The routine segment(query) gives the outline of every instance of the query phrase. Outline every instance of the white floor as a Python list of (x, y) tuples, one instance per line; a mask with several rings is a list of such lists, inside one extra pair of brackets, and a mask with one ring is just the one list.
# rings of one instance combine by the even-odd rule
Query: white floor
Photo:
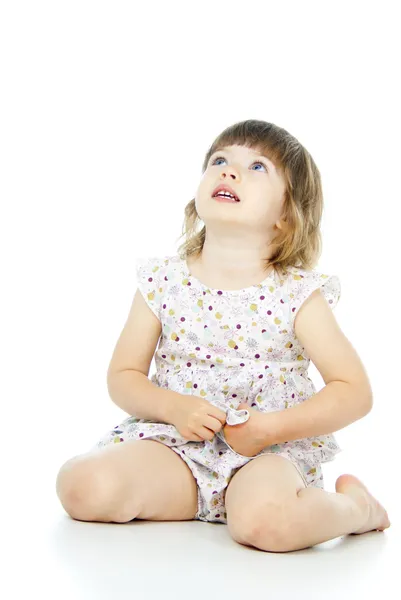
[[(55, 471), (29, 469), (24, 479), (14, 472), (4, 476), (5, 489), (9, 506), (2, 514), (3, 574), (0, 578), (2, 589), (7, 589), (9, 599), (48, 597), (89, 600), (99, 600), (125, 597), (158, 600), (186, 598), (272, 598), (273, 594), (284, 600), (292, 598), (303, 599), (359, 598), (382, 597), (388, 599), (401, 597), (397, 556), (401, 554), (399, 519), (400, 512), (392, 483), (385, 472), (375, 469), (377, 479), (351, 466), (349, 458), (340, 457), (324, 466), (326, 489), (333, 492), (336, 477), (343, 472), (354, 473), (361, 477), (388, 510), (392, 526), (384, 532), (373, 532), (358, 536), (344, 536), (305, 550), (287, 553), (268, 553), (240, 545), (232, 540), (225, 525), (200, 522), (157, 522), (135, 521), (125, 524), (86, 523), (72, 520), (64, 511), (55, 493), (54, 480), (58, 460), (48, 458)], [(393, 584), (390, 592), (388, 584), (391, 580)]]

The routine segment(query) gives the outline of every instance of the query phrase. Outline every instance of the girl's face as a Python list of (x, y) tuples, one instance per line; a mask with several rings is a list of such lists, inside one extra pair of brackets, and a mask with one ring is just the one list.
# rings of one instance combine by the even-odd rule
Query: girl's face
[[(266, 234), (266, 228), (270, 230), (280, 218), (284, 200), (285, 183), (282, 177), (278, 172), (271, 160), (252, 149), (239, 145), (233, 145), (217, 151), (211, 156), (198, 188), (195, 198), (195, 205), (199, 216), (206, 224), (227, 222), (242, 229), (250, 227), (254, 233), (257, 229)], [(220, 202), (213, 195), (214, 190), (220, 184), (228, 184), (241, 201), (236, 203)]]

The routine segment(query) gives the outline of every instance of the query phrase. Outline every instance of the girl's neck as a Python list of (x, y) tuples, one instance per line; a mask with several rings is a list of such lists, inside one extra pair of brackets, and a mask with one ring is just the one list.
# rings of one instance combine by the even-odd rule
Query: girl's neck
[(247, 288), (260, 283), (271, 273), (273, 267), (263, 270), (262, 267), (259, 271), (247, 272), (244, 270), (240, 273), (235, 271), (234, 265), (230, 272), (222, 272), (215, 260), (213, 265), (206, 266), (202, 260), (202, 254), (198, 257), (191, 256), (187, 260), (187, 264), (190, 274), (207, 286), (214, 289), (234, 290)]

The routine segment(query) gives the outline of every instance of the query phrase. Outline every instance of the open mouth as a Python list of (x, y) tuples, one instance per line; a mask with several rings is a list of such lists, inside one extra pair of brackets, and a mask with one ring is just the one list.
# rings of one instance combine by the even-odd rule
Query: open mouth
[(217, 199), (218, 201), (235, 203), (240, 201), (238, 197), (227, 192), (223, 192), (221, 191), (216, 194), (215, 193), (212, 197)]

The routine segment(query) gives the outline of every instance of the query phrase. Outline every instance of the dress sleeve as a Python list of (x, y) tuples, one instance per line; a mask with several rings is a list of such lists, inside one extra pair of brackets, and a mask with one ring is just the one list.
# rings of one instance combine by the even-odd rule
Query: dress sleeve
[(315, 270), (313, 271), (303, 271), (297, 274), (292, 275), (289, 294), (290, 300), (289, 304), (290, 308), (290, 324), (293, 329), (295, 318), (300, 308), (304, 302), (316, 289), (320, 288), (322, 294), (325, 298), (329, 306), (334, 310), (341, 296), (341, 285), (339, 277), (335, 275), (324, 274)]
[(161, 320), (161, 301), (163, 297), (164, 285), (166, 283), (163, 279), (164, 265), (163, 259), (156, 257), (138, 258), (136, 261), (136, 275), (137, 285), (146, 302), (149, 307), (159, 320)]

